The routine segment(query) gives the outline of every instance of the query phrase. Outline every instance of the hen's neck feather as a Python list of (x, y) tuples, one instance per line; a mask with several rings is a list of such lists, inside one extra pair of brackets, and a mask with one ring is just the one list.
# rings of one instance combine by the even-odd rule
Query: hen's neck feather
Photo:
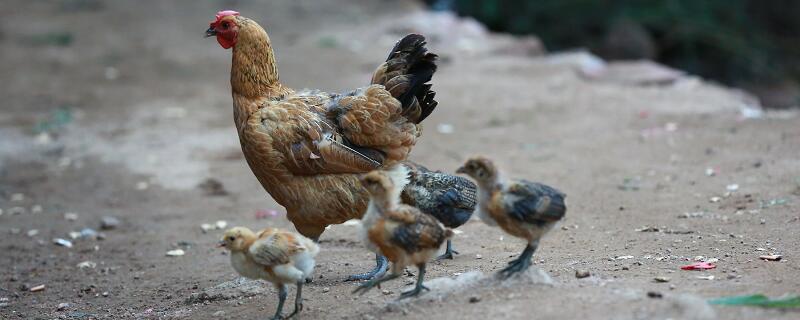
[(279, 75), (274, 54), (269, 37), (264, 29), (254, 21), (242, 17), (239, 21), (239, 29), (236, 44), (233, 49), (231, 73), (231, 85), (234, 94), (238, 94), (249, 98), (268, 97), (276, 97), (284, 94), (286, 90), (279, 82)]

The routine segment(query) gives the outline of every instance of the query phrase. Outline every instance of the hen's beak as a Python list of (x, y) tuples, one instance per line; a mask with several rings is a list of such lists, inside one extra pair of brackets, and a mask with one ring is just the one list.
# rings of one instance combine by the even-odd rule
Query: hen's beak
[(214, 27), (209, 27), (209, 28), (205, 33), (205, 38), (215, 36), (217, 32), (216, 31)]
[(216, 247), (218, 248), (222, 248), (226, 247), (226, 243), (224, 241), (220, 240), (217, 244)]

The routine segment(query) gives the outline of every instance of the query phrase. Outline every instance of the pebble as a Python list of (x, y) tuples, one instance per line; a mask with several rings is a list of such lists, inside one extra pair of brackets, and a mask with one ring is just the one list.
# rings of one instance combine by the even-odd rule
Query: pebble
[(141, 181), (136, 184), (136, 190), (137, 190), (141, 191), (146, 190), (149, 188), (149, 184), (148, 183), (144, 181)]
[(37, 205), (33, 205), (30, 210), (32, 214), (33, 213), (35, 214), (37, 213), (41, 213), (43, 211), (43, 207), (41, 205), (35, 204)]
[(45, 285), (43, 283), (42, 285), (38, 285), (30, 288), (29, 291), (32, 292), (36, 292), (43, 291), (45, 289)]
[(470, 297), (469, 298), (469, 303), (476, 303), (481, 301), (481, 298), (477, 296), (472, 296)]
[(58, 245), (61, 246), (68, 247), (66, 248), (71, 248), (72, 246), (72, 242), (68, 240), (60, 238), (55, 238), (57, 239), (53, 239), (53, 242)]
[(482, 259), (482, 255), (480, 254), (476, 254), (475, 257), (477, 259)]
[(670, 281), (671, 279), (669, 277), (661, 276), (657, 276), (659, 277), (655, 277), (654, 279), (656, 282), (665, 283)]
[(225, 227), (229, 224), (225, 221), (223, 220), (219, 220), (215, 222), (215, 224), (216, 228), (221, 230), (222, 229), (227, 228)]
[(386, 295), (390, 295), (392, 292), (388, 290), (382, 290), (382, 294)]
[(182, 256), (185, 254), (184, 250), (180, 249), (174, 249), (176, 250), (171, 250), (166, 253), (167, 256)]
[(325, 293), (326, 293), (330, 292), (330, 288), (328, 287), (324, 287), (323, 289), (322, 287), (322, 292)]
[(653, 291), (650, 291), (646, 293), (649, 298), (653, 298), (658, 299), (663, 298), (663, 295), (661, 293)]
[(36, 229), (32, 229), (27, 232), (27, 236), (32, 237), (33, 237), (39, 234), (39, 231)]
[(591, 275), (589, 271), (584, 269), (577, 269), (575, 272), (575, 277), (579, 279), (586, 278), (590, 276)]
[(104, 297), (108, 297), (109, 295), (110, 294), (106, 291), (104, 291), (101, 295)]
[(9, 209), (8, 210), (10, 215), (18, 215), (25, 214), (27, 211), (28, 210), (24, 207), (17, 206)]
[(78, 219), (78, 214), (76, 213), (68, 212), (64, 214), (64, 216), (65, 220), (70, 221), (74, 221)]
[(726, 186), (726, 190), (731, 191), (729, 192), (737, 191), (739, 189), (739, 185), (737, 184), (730, 184)]
[(782, 260), (782, 256), (780, 255), (773, 254), (771, 255), (765, 255), (759, 256), (759, 260), (760, 259), (768, 261), (778, 261)]
[(58, 311), (62, 311), (70, 307), (70, 304), (68, 303), (59, 303), (56, 309)]
[(120, 224), (120, 222), (117, 218), (109, 216), (106, 216), (101, 219), (101, 229), (108, 230), (117, 228)]
[(76, 265), (76, 267), (80, 268), (78, 269), (95, 268), (97, 264), (95, 262), (89, 261), (84, 261)]
[(10, 200), (14, 202), (24, 201), (25, 197), (25, 195), (21, 193), (14, 193), (13, 195), (12, 193)]

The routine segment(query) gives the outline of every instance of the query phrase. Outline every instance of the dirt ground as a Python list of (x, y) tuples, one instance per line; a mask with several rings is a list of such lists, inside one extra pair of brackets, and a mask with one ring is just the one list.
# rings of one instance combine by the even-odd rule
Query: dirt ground
[[(263, 23), (273, 39), (283, 80), (291, 86), (338, 91), (365, 85), (371, 72), (398, 38), (411, 30), (428, 34), (431, 48), (443, 57), (433, 83), (440, 105), (426, 123), (426, 129), (411, 158), (433, 168), (452, 171), (469, 155), (486, 154), (500, 161), (508, 175), (546, 182), (568, 193), (568, 216), (543, 242), (527, 277), (501, 283), (489, 276), (522, 250), (524, 243), (474, 220), (461, 228), (453, 243), (460, 252), (455, 260), (431, 263), (428, 276), (432, 291), (411, 301), (395, 302), (396, 297), (414, 278), (406, 277), (360, 297), (349, 294), (357, 284), (342, 279), (373, 266), (372, 255), (358, 242), (352, 225), (333, 226), (323, 235), (315, 280), (306, 287), (303, 319), (580, 319), (798, 319), (800, 313), (744, 307), (713, 307), (704, 301), (723, 296), (762, 293), (772, 297), (799, 293), (800, 252), (800, 128), (796, 111), (759, 113), (749, 96), (687, 76), (656, 82), (635, 80), (638, 74), (614, 63), (618, 76), (592, 76), (600, 64), (584, 53), (539, 55), (536, 40), (489, 34), (475, 23), (443, 14), (424, 13), (413, 3), (389, 1), (130, 1), (69, 0), (65, 1), (8, 1), (0, 13), (1, 76), (0, 151), (0, 319), (241, 319), (268, 318), (274, 311), (277, 296), (269, 285), (237, 279), (224, 253), (213, 247), (221, 231), (202, 232), (201, 224), (224, 220), (229, 225), (292, 227), (246, 166), (233, 128), (228, 76), (230, 53), (202, 35), (216, 10), (232, 8)], [(683, 272), (679, 266), (715, 258), (716, 270)], [(70, 233), (89, 227), (103, 233), (103, 239), (70, 239)], [(114, 229), (100, 230), (102, 216), (121, 220)], [(257, 220), (255, 212), (275, 209), (276, 216)], [(760, 255), (781, 254), (782, 261), (762, 261)], [(72, 241), (72, 248), (53, 244), (55, 237)], [(166, 251), (184, 249), (184, 256), (169, 257)], [(578, 269), (589, 271), (591, 277), (577, 279)]]

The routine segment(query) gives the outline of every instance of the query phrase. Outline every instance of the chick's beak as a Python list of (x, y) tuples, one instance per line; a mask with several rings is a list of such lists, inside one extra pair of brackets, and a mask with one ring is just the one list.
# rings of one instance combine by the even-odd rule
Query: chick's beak
[(222, 248), (226, 247), (226, 245), (225, 241), (220, 240), (217, 244), (216, 247), (218, 248)]
[(211, 37), (216, 35), (217, 33), (215, 29), (216, 28), (212, 26), (207, 30), (206, 31), (204, 37), (206, 38)]
[(466, 171), (465, 167), (461, 166), (463, 167), (459, 167), (455, 172), (461, 174), (467, 173), (466, 172)]

